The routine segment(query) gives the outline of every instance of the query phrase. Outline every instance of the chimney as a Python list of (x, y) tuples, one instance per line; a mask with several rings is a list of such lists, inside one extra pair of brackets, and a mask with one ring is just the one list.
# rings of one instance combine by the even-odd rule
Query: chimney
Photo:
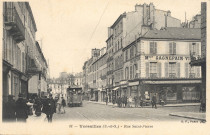
[(165, 27), (167, 27), (167, 15), (165, 13)]
[(171, 11), (169, 9), (167, 12), (167, 16), (171, 16)]

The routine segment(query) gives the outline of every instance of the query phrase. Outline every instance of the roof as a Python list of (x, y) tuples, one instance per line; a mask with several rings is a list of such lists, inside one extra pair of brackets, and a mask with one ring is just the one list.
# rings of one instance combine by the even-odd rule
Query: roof
[(48, 66), (47, 62), (40, 47), (39, 43), (36, 41), (36, 45), (39, 52), (42, 58), (42, 59), (48, 68)]
[(120, 20), (124, 17), (126, 17), (126, 13), (124, 12), (125, 13), (121, 14), (111, 27), (113, 29)]
[(35, 22), (33, 14), (31, 8), (29, 4), (29, 2), (25, 2), (26, 6), (26, 7), (28, 10), (32, 20), (33, 25), (35, 29), (35, 33), (37, 30), (36, 23)]
[(161, 30), (150, 30), (142, 36), (143, 38), (158, 39), (173, 39), (190, 40), (200, 40), (201, 38), (201, 29), (197, 28), (185, 28), (171, 27), (167, 27)]

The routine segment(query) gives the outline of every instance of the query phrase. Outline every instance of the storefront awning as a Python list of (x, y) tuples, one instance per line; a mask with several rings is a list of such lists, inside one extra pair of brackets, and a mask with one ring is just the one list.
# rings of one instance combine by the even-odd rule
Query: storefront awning
[(119, 88), (120, 87), (116, 87), (112, 90), (118, 90)]

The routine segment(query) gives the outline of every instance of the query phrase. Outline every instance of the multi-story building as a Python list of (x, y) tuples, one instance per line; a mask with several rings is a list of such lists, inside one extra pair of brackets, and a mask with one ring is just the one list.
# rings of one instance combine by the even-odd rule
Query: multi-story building
[(143, 35), (151, 29), (159, 29), (163, 27), (181, 27), (181, 21), (171, 16), (171, 12), (169, 11), (165, 11), (157, 9), (156, 10), (154, 6), (151, 2), (149, 5), (145, 4), (141, 5), (136, 5), (135, 7), (135, 11), (121, 14), (111, 27), (113, 31), (113, 44), (114, 52), (112, 57), (113, 57), (114, 64), (113, 75), (114, 76), (113, 83), (113, 90), (112, 94), (115, 98), (120, 93), (118, 91), (120, 87), (126, 83), (126, 82), (123, 71), (124, 64), (123, 61), (123, 56), (122, 49), (129, 45), (131, 43), (139, 37)]
[(157, 100), (162, 99), (168, 102), (190, 102), (199, 101), (201, 95), (200, 91), (201, 79), (201, 67), (191, 67), (189, 63), (190, 63), (191, 59), (190, 55), (193, 54), (196, 58), (200, 58), (201, 54), (201, 40), (200, 29), (180, 28), (168, 28), (170, 27), (159, 30), (150, 30), (144, 35), (140, 37), (132, 43), (123, 49), (124, 55), (124, 76), (127, 81), (128, 79), (127, 86), (123, 89), (121, 89), (120, 95), (133, 96), (141, 96), (144, 98), (151, 98), (155, 94), (157, 94)]
[(114, 78), (113, 73), (114, 67), (113, 56), (114, 52), (113, 39), (113, 28), (112, 30), (109, 26), (108, 31), (108, 39), (106, 40), (107, 46), (107, 82), (106, 89), (106, 93), (108, 97), (108, 99), (111, 103), (112, 96), (111, 92), (113, 87), (113, 82)]
[(28, 68), (29, 79), (28, 83), (29, 85), (28, 88), (29, 86), (28, 94), (29, 92), (29, 97), (35, 95), (37, 95), (41, 97), (46, 96), (47, 96), (48, 93), (47, 88), (47, 70), (48, 66), (47, 62), (45, 58), (38, 42), (36, 42), (36, 47), (34, 49), (34, 59), (33, 59), (31, 64)]
[[(28, 2), (4, 2), (3, 5), (3, 102), (7, 102), (7, 96), (10, 95), (14, 95), (15, 97), (15, 101), (18, 97), (18, 94), (21, 93), (23, 94), (25, 98), (27, 98), (28, 90), (28, 81), (30, 77), (28, 73), (28, 68), (32, 65), (31, 60), (34, 60), (35, 51), (34, 51), (36, 47), (35, 40), (35, 33), (37, 30), (33, 15), (31, 9), (31, 8)], [(31, 59), (28, 58), (30, 57)]]
[(206, 2), (202, 2), (201, 5), (201, 57), (198, 59), (192, 52), (191, 57), (191, 66), (201, 66), (202, 70), (202, 85), (201, 89), (202, 93), (202, 104), (205, 104), (201, 106), (204, 106), (203, 111), (206, 111), (206, 37), (207, 39), (206, 26), (207, 19), (206, 10)]
[(78, 86), (81, 86), (81, 88), (83, 84), (82, 83), (82, 76), (83, 78), (82, 72), (77, 73), (75, 75), (74, 84)]

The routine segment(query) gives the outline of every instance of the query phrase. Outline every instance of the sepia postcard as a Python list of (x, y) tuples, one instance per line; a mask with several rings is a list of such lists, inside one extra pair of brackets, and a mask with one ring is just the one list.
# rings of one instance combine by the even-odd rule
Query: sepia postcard
[(0, 1), (2, 16), (0, 20), (1, 30), (1, 54), (2, 60), (0, 108), (0, 134), (66, 134), (70, 135), (83, 134), (97, 135), (102, 134), (118, 134), (122, 135), (133, 134), (141, 134), (152, 135), (156, 134), (165, 135), (177, 134), (206, 135), (210, 134), (208, 111), (209, 102), (208, 81), (208, 44), (209, 4), (208, 0), (130, 0), (45, 0), (11, 1)]

